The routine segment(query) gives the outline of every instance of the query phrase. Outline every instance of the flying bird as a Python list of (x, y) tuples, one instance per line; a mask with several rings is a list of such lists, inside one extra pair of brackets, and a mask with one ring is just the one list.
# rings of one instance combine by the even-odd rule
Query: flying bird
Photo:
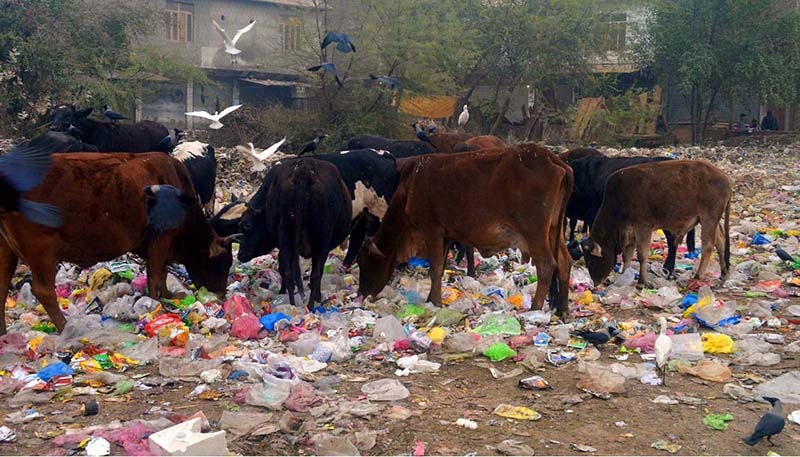
[(298, 155), (301, 156), (306, 153), (314, 152), (321, 141), (329, 135), (323, 133), (322, 135), (318, 135), (311, 141), (305, 145)]
[(104, 105), (103, 109), (103, 113), (105, 118), (112, 123), (116, 123), (116, 121), (126, 119), (128, 119), (116, 112), (112, 111), (108, 105)]
[(197, 202), (196, 198), (183, 193), (176, 187), (169, 185), (153, 185), (144, 187), (144, 191), (147, 198), (146, 204), (147, 210), (147, 226), (150, 231), (157, 233), (176, 228), (182, 223), (187, 209)]
[(224, 125), (219, 121), (229, 114), (238, 109), (243, 105), (240, 104), (238, 105), (234, 105), (224, 109), (221, 113), (217, 112), (213, 115), (212, 115), (205, 111), (197, 111), (184, 113), (188, 116), (191, 116), (203, 118), (212, 121), (212, 124), (208, 127), (215, 130), (220, 129)]
[(667, 324), (666, 320), (663, 316), (659, 318), (660, 330), (659, 336), (656, 338), (655, 345), (656, 364), (658, 369), (662, 372), (662, 377), (665, 386), (666, 384), (667, 363), (672, 349), (672, 341), (670, 337), (666, 335)]
[(337, 44), (336, 49), (343, 53), (356, 52), (355, 46), (352, 42), (348, 35), (344, 33), (338, 34), (330, 30), (325, 36), (321, 44), (321, 49), (325, 49), (329, 45), (334, 42), (338, 43)]
[(35, 202), (22, 198), (22, 194), (31, 190), (40, 184), (47, 174), (52, 160), (51, 155), (57, 147), (49, 144), (29, 144), (16, 147), (7, 153), (0, 156), (0, 214), (8, 212), (20, 212), (24, 218), (31, 222), (53, 228), (61, 226), (61, 217), (57, 208), (51, 205)]
[(336, 81), (339, 86), (343, 88), (343, 84), (341, 78), (334, 64), (325, 62), (308, 68), (308, 71), (316, 72), (320, 70), (324, 70), (326, 72), (333, 73)]
[(574, 332), (579, 336), (580, 336), (593, 345), (598, 348), (602, 345), (610, 341), (612, 337), (616, 337), (620, 332), (613, 326), (609, 326), (609, 328), (598, 331), (592, 332), (588, 331), (584, 331)]
[(223, 39), (226, 53), (232, 56), (235, 56), (243, 52), (239, 49), (235, 47), (240, 38), (254, 27), (256, 21), (252, 20), (248, 25), (238, 30), (232, 40), (226, 32), (213, 18), (212, 21), (216, 29)]
[(468, 106), (465, 104), (461, 113), (459, 116), (458, 121), (458, 127), (462, 127), (466, 125), (469, 119), (469, 117)]
[(431, 142), (430, 138), (428, 136), (425, 131), (421, 126), (419, 122), (415, 122), (412, 126), (415, 130), (417, 138), (421, 141), (429, 143)]
[(778, 257), (783, 261), (786, 262), (790, 262), (794, 263), (795, 261), (793, 257), (779, 246), (775, 245), (775, 252)]
[(161, 140), (157, 146), (157, 150), (164, 152), (169, 153), (177, 146), (180, 140), (186, 134), (177, 128), (173, 128), (168, 135)]
[(253, 164), (251, 170), (254, 172), (264, 171), (266, 167), (263, 162), (275, 153), (286, 140), (285, 136), (283, 139), (270, 146), (270, 147), (259, 152), (256, 149), (252, 143), (248, 143), (249, 149), (242, 146), (237, 146), (237, 151), (249, 157)]
[(386, 87), (391, 90), (397, 90), (398, 94), (402, 94), (403, 88), (401, 83), (395, 78), (388, 76), (377, 76), (373, 74), (369, 74), (371, 79), (378, 82)]
[(764, 397), (773, 407), (764, 415), (760, 419), (751, 435), (742, 439), (746, 444), (753, 446), (758, 443), (764, 438), (772, 445), (771, 437), (780, 433), (783, 429), (785, 425), (785, 420), (782, 414), (782, 406), (779, 399), (772, 397)]

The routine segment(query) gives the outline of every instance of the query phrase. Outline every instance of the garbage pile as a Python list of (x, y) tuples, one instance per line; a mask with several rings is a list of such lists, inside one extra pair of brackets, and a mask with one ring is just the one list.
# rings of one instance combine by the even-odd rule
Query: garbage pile
[[(60, 264), (55, 287), (68, 324), (60, 336), (31, 292), (30, 273), (20, 265), (6, 307), (10, 332), (0, 340), (0, 396), (7, 412), (0, 428), (0, 450), (54, 454), (215, 455), (228, 453), (311, 453), (328, 455), (396, 452), (420, 455), (446, 451), (402, 434), (400, 424), (445, 405), (425, 405), (437, 392), (425, 392), (414, 380), (449, 378), (433, 385), (442, 386), (467, 364), (485, 371), (491, 380), (517, 390), (490, 398), (482, 406), (464, 405), (459, 413), (435, 425), (466, 434), (510, 424), (555, 421), (549, 401), (557, 397), (580, 415), (579, 402), (639, 397), (660, 407), (708, 405), (706, 399), (685, 393), (688, 385), (707, 385), (734, 408), (771, 396), (791, 405), (789, 425), (796, 436), (800, 429), (790, 418), (800, 416), (800, 373), (797, 362), (800, 344), (800, 228), (796, 203), (800, 180), (790, 157), (771, 147), (761, 150), (722, 147), (609, 151), (616, 154), (674, 154), (681, 157), (711, 157), (737, 182), (732, 229), (732, 273), (723, 282), (711, 262), (712, 280), (693, 279), (699, 255), (680, 246), (674, 280), (659, 271), (667, 246), (662, 233), (655, 234), (650, 247), (651, 285), (637, 288), (636, 261), (627, 272), (618, 271), (606, 285), (594, 285), (581, 261), (572, 268), (569, 319), (563, 323), (549, 310), (531, 310), (531, 299), (537, 287), (536, 267), (521, 263), (519, 251), (509, 250), (487, 259), (476, 254), (478, 278), (470, 278), (452, 253), (444, 276), (442, 308), (426, 302), (430, 284), (425, 259), (410, 260), (376, 300), (362, 302), (356, 298), (358, 271), (342, 268), (343, 251), (336, 249), (326, 262), (322, 285), (324, 301), (311, 308), (290, 306), (288, 296), (281, 293), (276, 259), (272, 254), (233, 267), (226, 298), (194, 287), (182, 267), (172, 267), (166, 284), (173, 299), (157, 301), (147, 297), (145, 269), (131, 256), (84, 269)], [(235, 158), (222, 153), (219, 198), (248, 195), (258, 182)], [(716, 409), (703, 412), (696, 425), (722, 434), (742, 420), (740, 413)], [(665, 377), (656, 367), (657, 317), (665, 317), (672, 346)], [(532, 454), (541, 444), (518, 436), (491, 442), (493, 453)], [(671, 454), (690, 444), (667, 435), (633, 452), (644, 453), (651, 448)], [(580, 432), (563, 452), (614, 452), (603, 441), (579, 442)], [(191, 415), (181, 404), (193, 405)]]

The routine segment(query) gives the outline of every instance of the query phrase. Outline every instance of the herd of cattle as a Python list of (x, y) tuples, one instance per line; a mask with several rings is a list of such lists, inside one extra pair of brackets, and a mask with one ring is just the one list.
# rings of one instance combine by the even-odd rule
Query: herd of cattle
[[(688, 233), (688, 248), (694, 249), (694, 226), (701, 224), (701, 261), (696, 275), (702, 276), (716, 245), (723, 275), (729, 268), (729, 222), (731, 186), (727, 177), (708, 162), (639, 157), (610, 158), (593, 149), (577, 149), (558, 155), (534, 143), (506, 145), (497, 137), (450, 133), (419, 134), (420, 141), (399, 141), (371, 135), (354, 136), (338, 153), (286, 159), (275, 163), (250, 201), (233, 203), (212, 214), (217, 166), (213, 147), (197, 142), (179, 142), (180, 135), (156, 123), (114, 124), (90, 120), (91, 111), (63, 105), (54, 111), (50, 131), (0, 157), (0, 304), (5, 302), (18, 261), (26, 262), (32, 273), (32, 290), (60, 331), (66, 324), (53, 286), (59, 261), (88, 266), (132, 252), (147, 260), (148, 294), (157, 299), (166, 293), (167, 264), (174, 262), (184, 264), (194, 284), (224, 295), (232, 260), (232, 242), (239, 241), (238, 259), (244, 262), (278, 248), (282, 290), (294, 302), (295, 290), (304, 295), (299, 255), (311, 259), (310, 302), (321, 302), (321, 278), (329, 252), (349, 239), (345, 265), (359, 264), (359, 296), (380, 294), (398, 264), (415, 255), (429, 259), (432, 284), (429, 300), (441, 304), (441, 279), (448, 251), (454, 245), (468, 257), (468, 274), (474, 275), (473, 249), (486, 256), (507, 248), (519, 248), (523, 262), (533, 261), (539, 278), (532, 306), (539, 310), (547, 297), (562, 316), (567, 314), (571, 262), (583, 256), (596, 285), (608, 277), (620, 253), (626, 268), (637, 248), (641, 282), (645, 284), (650, 240), (654, 230), (664, 229), (670, 249), (664, 268), (673, 271), (677, 246)], [(592, 229), (590, 238), (573, 240), (577, 219)], [(0, 334), (5, 334), (5, 308), (0, 306)], [(571, 219), (568, 243), (565, 220)]]

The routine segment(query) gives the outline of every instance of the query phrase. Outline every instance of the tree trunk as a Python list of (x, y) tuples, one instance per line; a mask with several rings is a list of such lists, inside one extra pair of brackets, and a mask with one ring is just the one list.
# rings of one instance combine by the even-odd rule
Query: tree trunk
[(734, 93), (731, 93), (729, 97), (729, 110), (728, 129), (729, 131), (733, 129), (733, 126), (735, 122), (735, 107), (736, 97)]
[(702, 128), (701, 133), (702, 131), (702, 137), (705, 138), (709, 121), (710, 115), (712, 111), (715, 104), (716, 98), (718, 92), (718, 88), (715, 88), (710, 98), (708, 103), (703, 121)]
[(495, 135), (501, 124), (505, 113), (510, 105), (512, 94), (515, 86), (511, 86), (508, 90), (504, 101), (490, 130), (488, 134), (491, 135)]
[(689, 102), (690, 114), (690, 118), (692, 141), (692, 145), (697, 145), (697, 127), (695, 110), (696, 108), (696, 91), (697, 93), (696, 85), (693, 85)]
[(529, 116), (526, 123), (526, 128), (523, 137), (523, 141), (531, 141), (531, 134), (537, 124), (540, 117), (541, 110), (540, 108), (541, 104), (537, 102), (529, 111)]

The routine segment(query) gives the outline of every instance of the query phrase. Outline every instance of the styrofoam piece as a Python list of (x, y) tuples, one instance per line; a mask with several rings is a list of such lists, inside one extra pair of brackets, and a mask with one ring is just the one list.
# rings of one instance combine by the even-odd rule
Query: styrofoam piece
[(199, 456), (212, 455), (227, 455), (226, 431), (207, 433), (201, 433), (202, 422), (201, 418), (195, 418), (160, 431), (150, 435), (148, 439), (151, 452), (155, 455), (176, 456), (186, 456), (195, 455)]

